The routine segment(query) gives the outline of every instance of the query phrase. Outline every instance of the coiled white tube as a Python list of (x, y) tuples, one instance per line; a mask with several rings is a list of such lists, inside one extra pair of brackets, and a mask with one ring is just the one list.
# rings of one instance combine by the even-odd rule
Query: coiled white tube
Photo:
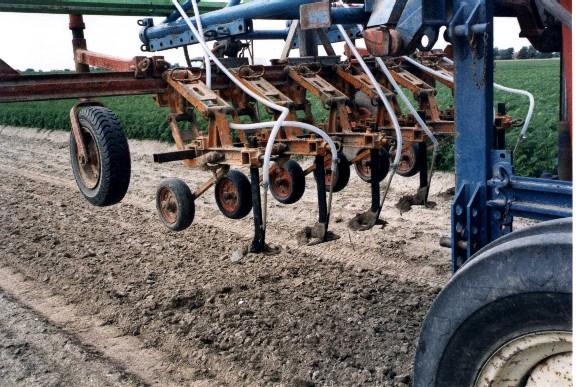
[[(523, 127), (520, 132), (520, 138), (525, 139), (530, 124), (532, 120), (535, 108), (535, 100), (533, 94), (525, 90), (516, 89), (507, 87), (496, 83), (494, 83), (494, 88), (501, 91), (513, 94), (521, 95), (526, 96), (529, 100), (529, 107), (527, 115), (525, 119)], [(445, 80), (449, 82), (454, 82), (454, 78), (441, 73), (418, 62), (408, 56), (404, 56), (403, 59), (412, 64), (420, 69), (433, 75), (437, 77)], [(447, 58), (443, 58), (447, 63), (454, 64), (454, 62)]]
[[(337, 166), (338, 153), (335, 144), (328, 134), (320, 129), (312, 125), (303, 122), (293, 121), (286, 121), (282, 123), (282, 126), (287, 127), (295, 127), (303, 129), (314, 133), (320, 136), (329, 146), (331, 151), (332, 159), (332, 170), (335, 170)], [(250, 130), (262, 129), (269, 128), (273, 126), (275, 122), (271, 121), (269, 122), (262, 122), (258, 123), (246, 124), (230, 123), (229, 126), (232, 129), (245, 131)]]

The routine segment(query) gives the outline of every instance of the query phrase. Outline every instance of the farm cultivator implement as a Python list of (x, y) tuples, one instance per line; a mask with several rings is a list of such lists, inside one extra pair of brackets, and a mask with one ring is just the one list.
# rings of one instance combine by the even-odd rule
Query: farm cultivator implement
[[(273, 143), (271, 154), (273, 164), (268, 170), (270, 192), (275, 199), (284, 204), (295, 204), (304, 194), (306, 176), (313, 173), (318, 189), (318, 225), (308, 229), (308, 235), (323, 242), (328, 238), (329, 208), (331, 193), (343, 190), (349, 181), (351, 167), (371, 187), (372, 206), (366, 213), (351, 220), (351, 227), (364, 230), (376, 225), (382, 206), (381, 185), (389, 172), (397, 147), (394, 120), (402, 133), (400, 158), (393, 171), (405, 177), (421, 173), (421, 188), (411, 202), (426, 205), (430, 180), (428, 176), (427, 135), (413, 115), (403, 112), (398, 96), (399, 85), (412, 94), (420, 120), (424, 121), (434, 135), (449, 136), (454, 134), (454, 109), (442, 110), (437, 104), (435, 83), (439, 80), (453, 89), (454, 83), (424, 72), (409, 61), (398, 58), (387, 59), (390, 80), (379, 68), (376, 62), (364, 51), (366, 65), (376, 77), (377, 83), (373, 84), (354, 56), (342, 63), (329, 42), (324, 42), (332, 56), (275, 59), (269, 66), (250, 65), (247, 58), (219, 58), (230, 71), (228, 75), (212, 64), (210, 72), (198, 67), (174, 68), (161, 57), (137, 57), (127, 60), (89, 51), (82, 33), (83, 23), (81, 16), (70, 15), (70, 26), (74, 35), (74, 56), (79, 75), (69, 83), (84, 97), (153, 92), (158, 106), (170, 108), (168, 119), (177, 151), (154, 155), (154, 161), (160, 163), (183, 161), (188, 167), (209, 169), (214, 176), (204, 182), (197, 182), (193, 193), (183, 181), (172, 179), (162, 182), (157, 193), (158, 210), (164, 225), (177, 232), (188, 227), (194, 219), (194, 201), (213, 186), (218, 207), (225, 216), (232, 219), (244, 218), (253, 210), (255, 221), (255, 237), (250, 248), (254, 253), (264, 251), (265, 207), (262, 212), (260, 188), (267, 144)], [(82, 192), (93, 205), (102, 206), (115, 204), (123, 198), (129, 183), (129, 151), (113, 113), (94, 100), (86, 98), (74, 106), (70, 114), (72, 125), (72, 161), (77, 182)], [(0, 101), (59, 98), (73, 94), (65, 82), (53, 90), (54, 83), (65, 79), (57, 77), (20, 76), (5, 66), (5, 79), (10, 88), (3, 89)], [(247, 89), (269, 104), (281, 106), (287, 110), (286, 123), (271, 141), (272, 123), (261, 125), (262, 103), (248, 94)], [(450, 61), (442, 51), (419, 54), (415, 59), (449, 78), (453, 77)], [(326, 111), (327, 120), (320, 122), (312, 113), (312, 99), (316, 99)], [(497, 122), (500, 132), (510, 127), (512, 119), (499, 115)], [(91, 66), (111, 71), (106, 74), (88, 72)], [(200, 119), (207, 121), (207, 130), (202, 132), (197, 124)], [(268, 114), (278, 119), (279, 113), (264, 105)], [(310, 165), (302, 166), (297, 160), (312, 158)], [(237, 167), (250, 168), (249, 179)], [(388, 111), (380, 95), (384, 96), (392, 110)], [(287, 40), (286, 53), (293, 43)], [(109, 123), (113, 129), (102, 130)]]
[[(103, 96), (153, 94), (158, 106), (169, 108), (168, 121), (177, 150), (154, 155), (155, 163), (182, 162), (189, 167), (206, 169), (213, 175), (205, 182), (195, 182), (194, 192), (182, 180), (170, 179), (161, 183), (157, 191), (157, 206), (162, 222), (172, 230), (185, 230), (194, 220), (195, 200), (213, 187), (218, 207), (227, 218), (240, 219), (253, 212), (255, 231), (250, 251), (266, 251), (265, 234), (269, 192), (279, 203), (294, 204), (303, 196), (306, 175), (313, 175), (317, 186), (318, 222), (304, 231), (309, 240), (324, 242), (334, 237), (328, 230), (333, 194), (346, 188), (352, 168), (368, 184), (372, 206), (348, 222), (355, 230), (367, 230), (378, 224), (386, 196), (396, 174), (409, 177), (420, 173), (420, 188), (409, 200), (411, 204), (426, 205), (440, 137), (456, 137), (456, 194), (452, 211), (452, 265), (459, 273), (437, 299), (423, 327), (415, 368), (415, 386), (498, 386), (516, 376), (520, 382), (551, 356), (556, 356), (564, 373), (568, 350), (555, 351), (545, 344), (565, 342), (570, 326), (567, 316), (571, 298), (571, 221), (547, 223), (512, 234), (513, 216), (545, 220), (571, 217), (572, 185), (570, 167), (571, 106), (570, 13), (557, 1), (418, 0), (326, 1), (302, 0), (203, 1), (189, 0), (182, 4), (175, 1), (49, 1), (1, 2), (0, 11), (70, 13), (76, 74), (58, 75), (22, 75), (0, 60), (0, 102), (80, 98), (70, 113), (72, 131), (70, 144), (73, 171), (80, 190), (91, 203), (100, 207), (120, 202), (126, 193), (130, 178), (130, 158), (127, 141), (115, 114), (94, 99)], [(559, 180), (525, 178), (514, 175), (513, 154), (506, 144), (506, 130), (515, 124), (502, 105), (494, 109), (493, 88), (530, 97), (530, 108), (515, 149), (526, 134), (534, 108), (531, 94), (493, 83), (493, 20), (495, 16), (517, 17), (524, 36), (541, 51), (563, 51), (562, 116), (560, 136)], [(142, 51), (151, 52), (184, 47), (188, 66), (174, 68), (160, 56), (141, 56), (123, 59), (89, 51), (84, 36), (83, 14), (165, 16), (159, 25), (151, 18), (140, 19)], [(256, 65), (241, 55), (253, 40), (284, 39), (283, 55), (264, 65)], [(454, 108), (440, 108), (436, 96), (439, 82), (453, 90)], [(286, 30), (255, 30), (254, 19), (288, 20)], [(203, 66), (194, 67), (185, 47), (196, 44), (203, 48)], [(441, 27), (445, 27), (444, 37), (450, 44), (445, 51), (433, 51)], [(343, 41), (346, 45), (344, 61), (332, 44)], [(316, 102), (325, 110), (324, 120), (311, 110)], [(553, 294), (557, 306), (532, 294)], [(504, 322), (497, 318), (503, 310), (517, 316)], [(354, 41), (364, 37), (366, 49), (357, 48)], [(532, 325), (527, 309), (539, 316)], [(293, 48), (300, 51), (299, 58), (288, 55)], [(94, 66), (107, 72), (89, 72)], [(239, 168), (249, 169), (248, 178)], [(211, 50), (207, 41), (217, 41)], [(489, 335), (480, 332), (489, 325)], [(327, 55), (319, 56), (320, 45)]]

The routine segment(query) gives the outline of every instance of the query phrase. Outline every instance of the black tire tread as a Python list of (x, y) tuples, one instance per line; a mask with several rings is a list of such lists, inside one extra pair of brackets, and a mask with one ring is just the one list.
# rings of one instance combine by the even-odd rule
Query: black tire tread
[[(414, 151), (415, 162), (413, 167), (407, 171), (406, 172), (402, 172), (398, 171), (397, 173), (401, 176), (407, 178), (412, 177), (419, 173), (420, 169), (420, 163), (422, 162), (419, 158), (418, 145), (416, 144), (412, 144), (411, 146), (413, 153)], [(392, 159), (391, 162), (393, 161)]]
[[(194, 196), (186, 183), (180, 179), (174, 178), (166, 179), (161, 182), (157, 189), (156, 200), (156, 207), (162, 222), (166, 227), (173, 231), (182, 231), (190, 227), (193, 222), (195, 215), (195, 207)], [(160, 203), (159, 196), (160, 190), (165, 187), (168, 188), (175, 194), (178, 205), (178, 212), (176, 224), (170, 224), (165, 221), (160, 212)]]
[[(380, 179), (380, 183), (385, 179), (389, 172), (391, 162), (390, 161), (390, 156), (388, 152), (385, 148), (380, 149), (381, 162), (380, 169), (381, 167)], [(368, 178), (360, 173), (359, 170), (359, 162), (354, 164), (354, 166), (356, 173), (361, 180), (367, 183), (371, 183), (371, 178), (372, 177)]]
[(279, 202), (286, 205), (294, 204), (300, 200), (304, 194), (306, 182), (305, 181), (305, 176), (302, 168), (299, 163), (291, 159), (285, 162), (283, 167), (289, 172), (292, 177), (293, 189), (291, 194), (286, 198), (277, 197), (273, 191), (271, 191), (274, 198)]
[(216, 202), (222, 214), (231, 219), (242, 219), (250, 213), (252, 209), (252, 198), (251, 185), (250, 181), (246, 175), (240, 171), (236, 170), (231, 170), (226, 174), (226, 178), (230, 179), (238, 188), (240, 196), (240, 207), (235, 211), (231, 213), (227, 212), (223, 207), (218, 196), (218, 186), (221, 180), (216, 183), (215, 192)]
[[(515, 334), (522, 334), (538, 328), (537, 323), (542, 327), (545, 322), (541, 319), (535, 323), (538, 305), (542, 307), (543, 316), (549, 315), (547, 324), (551, 327), (563, 325), (571, 328), (572, 268), (572, 231), (568, 230), (564, 232), (529, 235), (518, 238), (510, 237), (507, 242), (497, 245), (472, 259), (453, 277), (434, 302), (422, 326), (414, 368), (414, 387), (445, 387), (469, 385), (487, 357), (507, 340), (513, 339)], [(532, 305), (523, 319), (516, 319), (516, 326), (506, 325), (514, 323), (513, 319), (491, 311), (498, 310), (508, 310), (505, 314), (519, 314), (512, 308), (528, 303)], [(556, 315), (547, 312), (549, 304), (538, 303), (537, 296), (563, 302), (552, 307)], [(486, 323), (486, 316), (490, 316), (496, 322)], [(455, 357), (461, 360), (449, 366)]]
[[(347, 158), (341, 153), (338, 154), (337, 172), (337, 176), (335, 184), (332, 190), (333, 193), (337, 193), (343, 190), (349, 183), (351, 174), (350, 171), (351, 165)], [(326, 189), (327, 192), (330, 192), (330, 188), (327, 184)], [(317, 176), (316, 171), (314, 171), (315, 179)]]
[[(93, 190), (95, 195), (88, 195), (82, 186), (82, 182), (76, 171), (74, 171), (75, 178), (82, 192), (88, 201), (97, 206), (109, 206), (119, 203), (124, 197), (129, 187), (131, 170), (130, 152), (128, 142), (124, 134), (120, 123), (115, 113), (107, 108), (99, 106), (90, 106), (79, 109), (78, 118), (82, 127), (91, 131), (97, 143), (100, 155), (101, 171), (99, 185)], [(74, 168), (75, 152), (76, 148), (73, 136), (71, 136), (71, 154)]]

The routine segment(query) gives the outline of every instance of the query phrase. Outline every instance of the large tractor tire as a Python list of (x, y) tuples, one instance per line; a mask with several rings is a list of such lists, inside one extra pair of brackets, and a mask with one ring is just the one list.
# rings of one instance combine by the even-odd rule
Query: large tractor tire
[(512, 234), (489, 246), (474, 257), (453, 277), (434, 302), (423, 324), (416, 355), (413, 378), (415, 387), (436, 387), (567, 386), (566, 378), (571, 379), (572, 331), (572, 233), (571, 219), (543, 224)]
[(78, 118), (82, 135), (88, 156), (88, 160), (81, 160), (78, 154), (76, 143), (73, 135), (70, 136), (70, 150), (72, 170), (77, 184), (84, 197), (93, 205), (102, 207), (117, 204), (124, 198), (129, 186), (131, 171), (131, 163), (128, 143), (121, 126), (115, 114), (109, 109), (99, 106), (82, 107), (78, 112)]

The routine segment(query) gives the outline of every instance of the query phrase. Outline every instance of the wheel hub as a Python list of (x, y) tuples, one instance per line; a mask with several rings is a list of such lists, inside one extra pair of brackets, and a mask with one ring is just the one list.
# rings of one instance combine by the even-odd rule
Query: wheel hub
[(359, 160), (356, 164), (358, 174), (359, 173), (366, 179), (370, 179), (371, 177), (371, 160), (370, 156), (368, 156), (361, 160)]
[(228, 179), (224, 179), (219, 186), (219, 194), (221, 203), (223, 208), (228, 212), (232, 212), (236, 211), (239, 206), (239, 193), (234, 183)]
[(177, 221), (178, 206), (176, 197), (170, 189), (166, 188), (162, 188), (159, 194), (160, 202), (160, 212), (165, 221), (170, 224), (175, 224)]
[(546, 331), (526, 335), (508, 342), (493, 354), (484, 366), (475, 383), (475, 387), (549, 387), (572, 386), (572, 381), (571, 373), (572, 369), (572, 333), (562, 331)]
[(88, 158), (83, 157), (77, 152), (76, 156), (78, 163), (80, 176), (84, 185), (88, 189), (92, 189), (96, 188), (99, 182), (100, 174), (100, 159), (96, 142), (90, 131), (84, 129), (82, 131), (82, 135), (85, 142), (85, 147)]
[(285, 198), (289, 196), (292, 190), (292, 182), (290, 173), (286, 169), (282, 168), (274, 168), (271, 174), (272, 175), (271, 188), (277, 196), (281, 198)]

